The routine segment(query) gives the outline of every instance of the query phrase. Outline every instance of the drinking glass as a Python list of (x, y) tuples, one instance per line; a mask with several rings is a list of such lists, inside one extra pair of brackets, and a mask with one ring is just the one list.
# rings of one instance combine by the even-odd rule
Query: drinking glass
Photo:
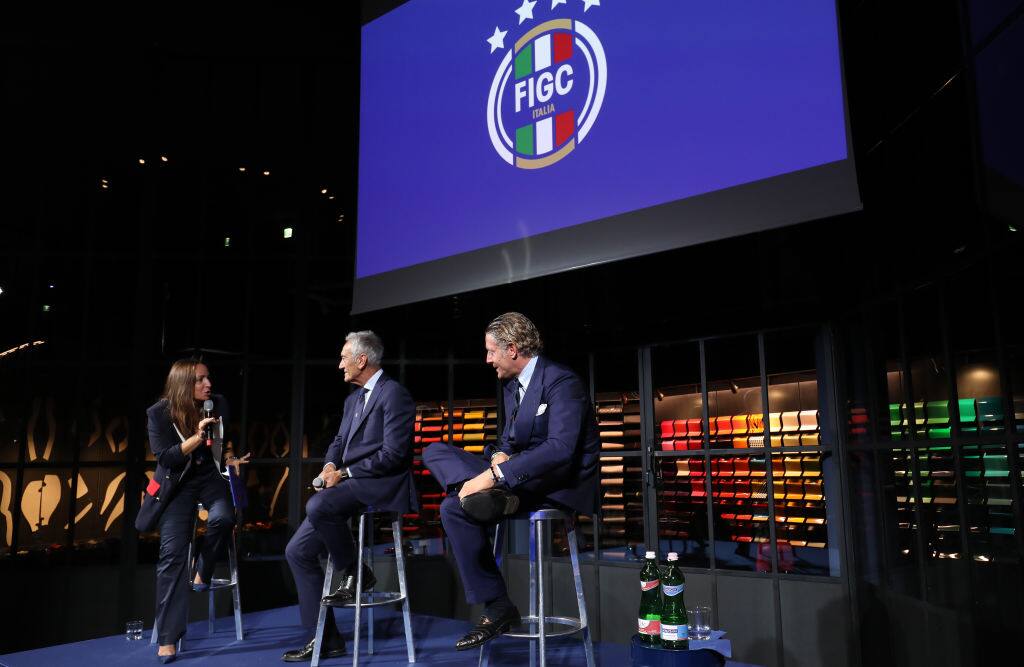
[(141, 640), (143, 637), (143, 620), (134, 620), (126, 623), (126, 640), (131, 641)]

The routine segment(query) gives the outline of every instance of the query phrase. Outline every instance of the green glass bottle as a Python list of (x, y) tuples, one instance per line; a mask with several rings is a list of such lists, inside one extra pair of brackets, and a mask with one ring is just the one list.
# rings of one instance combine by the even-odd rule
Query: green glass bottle
[(661, 606), (660, 573), (655, 551), (647, 551), (645, 555), (645, 562), (640, 574), (641, 594), (641, 599), (638, 616), (639, 641), (649, 644), (658, 644), (660, 640), (660, 618)]
[(662, 578), (662, 591), (664, 596), (662, 604), (660, 619), (661, 623), (660, 632), (661, 643), (667, 649), (688, 649), (688, 619), (684, 599), (685, 577), (678, 566), (678, 555), (673, 552), (668, 554), (668, 567)]

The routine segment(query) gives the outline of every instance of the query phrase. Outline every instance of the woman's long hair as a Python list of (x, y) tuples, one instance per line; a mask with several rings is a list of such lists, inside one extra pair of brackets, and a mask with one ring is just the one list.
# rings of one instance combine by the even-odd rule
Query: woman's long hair
[(170, 414), (173, 422), (186, 438), (197, 431), (200, 418), (199, 410), (194, 397), (194, 388), (196, 380), (195, 371), (197, 364), (205, 363), (200, 359), (191, 358), (175, 361), (170, 368), (166, 381), (162, 397), (168, 401)]

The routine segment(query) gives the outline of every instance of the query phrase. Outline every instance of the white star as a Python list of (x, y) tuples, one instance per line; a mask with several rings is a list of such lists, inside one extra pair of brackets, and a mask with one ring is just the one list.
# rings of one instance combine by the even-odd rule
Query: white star
[(567, 2), (567, 0), (552, 0), (551, 10), (552, 9), (553, 10), (559, 5), (568, 3)]
[(519, 24), (521, 24), (528, 19), (533, 19), (533, 8), (537, 1), (523, 0), (523, 5), (514, 12), (519, 15)]
[(600, 6), (600, 0), (583, 0), (584, 4), (584, 13), (593, 6)]
[(503, 41), (508, 31), (501, 31), (496, 25), (493, 35), (486, 40), (490, 44), (491, 48), (490, 53), (491, 53), (500, 48), (505, 48)]

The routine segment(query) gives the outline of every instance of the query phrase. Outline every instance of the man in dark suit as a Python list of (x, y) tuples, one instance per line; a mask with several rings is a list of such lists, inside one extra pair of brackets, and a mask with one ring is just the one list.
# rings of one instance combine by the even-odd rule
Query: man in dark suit
[[(348, 520), (358, 516), (368, 505), (378, 510), (402, 513), (415, 512), (418, 506), (411, 474), (413, 429), (415, 406), (407, 390), (380, 369), (383, 350), (380, 338), (370, 331), (349, 333), (342, 349), (339, 368), (344, 371), (344, 379), (360, 388), (345, 400), (343, 418), (337, 435), (328, 449), (320, 476), (324, 486), (306, 504), (306, 517), (287, 545), (286, 556), (296, 582), (302, 626), (306, 629), (308, 642), (304, 647), (284, 654), (285, 662), (309, 661), (312, 657), (315, 628), (320, 605), (324, 573), (318, 560), (325, 551), (330, 554), (336, 569), (343, 573), (340, 586), (327, 597), (336, 605), (354, 601), (356, 550)], [(344, 642), (337, 631), (332, 611), (327, 614), (321, 659), (345, 654)], [(371, 589), (376, 581), (372, 571), (364, 565), (363, 590)]]
[(497, 443), (486, 452), (489, 462), (448, 444), (436, 443), (424, 450), (424, 463), (448, 493), (441, 506), (442, 523), (453, 549), (469, 604), (484, 603), (484, 613), (476, 626), (455, 644), (458, 651), (482, 645), (520, 623), (520, 614), (508, 597), (505, 583), (498, 569), (488, 539), (488, 528), (507, 514), (542, 506), (552, 506), (591, 515), (596, 511), (600, 444), (595, 415), (589, 396), (578, 376), (566, 367), (541, 356), (542, 342), (535, 325), (525, 316), (515, 312), (503, 314), (491, 322), (485, 333), (486, 360), (495, 368), (498, 378), (504, 381), (504, 429)]

